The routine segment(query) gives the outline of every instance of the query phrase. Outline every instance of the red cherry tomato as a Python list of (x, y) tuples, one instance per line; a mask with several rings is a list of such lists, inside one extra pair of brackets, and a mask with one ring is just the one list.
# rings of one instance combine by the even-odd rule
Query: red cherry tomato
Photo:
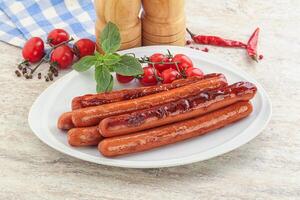
[(83, 38), (85, 39), (81, 39), (76, 42), (73, 47), (73, 50), (75, 54), (78, 58), (81, 58), (88, 55), (93, 55), (95, 50), (95, 44), (92, 40)]
[(48, 35), (47, 39), (47, 43), (51, 46), (57, 45), (65, 41), (69, 40), (69, 35), (65, 30), (61, 29), (55, 29), (51, 31)]
[(164, 70), (161, 75), (164, 84), (168, 83), (172, 83), (173, 81), (182, 77), (180, 73), (176, 70), (171, 68), (170, 69)]
[(42, 39), (38, 37), (33, 37), (27, 41), (24, 46), (22, 50), (22, 55), (24, 59), (32, 63), (34, 63), (40, 61), (43, 57), (45, 53), (44, 50), (44, 43)]
[[(169, 58), (165, 55), (160, 53), (156, 53), (154, 54), (149, 57), (149, 61), (152, 62), (170, 62)], [(154, 66), (157, 70), (161, 72), (171, 67), (171, 65), (169, 64), (154, 64)], [(149, 64), (150, 67), (153, 67), (153, 64)]]
[(191, 67), (192, 68), (188, 68), (185, 72), (187, 77), (191, 77), (195, 76), (202, 77), (204, 76), (204, 73), (199, 68), (195, 68)]
[[(143, 76), (139, 80), (140, 83), (145, 86), (156, 85), (158, 83), (156, 75), (154, 70), (156, 70), (152, 67), (147, 66), (149, 67), (143, 67), (144, 72)], [(157, 76), (160, 76), (160, 74), (157, 70), (156, 73), (157, 71)]]
[(60, 69), (66, 69), (72, 64), (74, 55), (71, 48), (70, 47), (66, 45), (62, 45), (54, 49), (50, 57), (51, 64), (52, 63), (56, 63)]
[(123, 83), (123, 84), (131, 82), (134, 78), (133, 76), (125, 76), (118, 74), (116, 74), (116, 77), (119, 83)]
[[(188, 68), (193, 67), (193, 64), (190, 58), (189, 59), (186, 55), (182, 54), (177, 54), (172, 58), (172, 62), (178, 62), (178, 64), (177, 64), (180, 71), (185, 70)], [(174, 65), (173, 63), (172, 68), (177, 70), (177, 68), (175, 64)]]

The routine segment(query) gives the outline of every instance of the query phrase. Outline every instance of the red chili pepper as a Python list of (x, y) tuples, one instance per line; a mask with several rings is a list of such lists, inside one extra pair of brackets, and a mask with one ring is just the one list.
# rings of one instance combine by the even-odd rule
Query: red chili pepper
[(227, 47), (243, 48), (247, 48), (247, 45), (243, 43), (243, 42), (226, 39), (216, 36), (198, 35), (193, 34), (189, 29), (186, 29), (187, 31), (191, 36), (195, 43), (201, 44), (218, 46)]
[(251, 36), (249, 40), (248, 39), (247, 48), (247, 52), (250, 57), (256, 61), (258, 61), (257, 49), (258, 39), (260, 29), (258, 27)]

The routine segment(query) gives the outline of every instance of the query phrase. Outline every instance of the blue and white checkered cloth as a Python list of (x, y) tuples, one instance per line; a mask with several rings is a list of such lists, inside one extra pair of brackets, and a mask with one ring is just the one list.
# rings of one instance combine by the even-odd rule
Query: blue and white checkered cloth
[(92, 0), (0, 0), (0, 40), (13, 45), (21, 47), (23, 46), (26, 40), (34, 36), (38, 36), (45, 40), (46, 40), (48, 33), (55, 28), (60, 28), (65, 29), (74, 39), (83, 38), (89, 38), (95, 41), (94, 31), (95, 13)]

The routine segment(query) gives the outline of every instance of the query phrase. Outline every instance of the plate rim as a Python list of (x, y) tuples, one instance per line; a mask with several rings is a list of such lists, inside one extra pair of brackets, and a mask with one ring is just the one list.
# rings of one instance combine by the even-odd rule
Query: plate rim
[[(66, 151), (66, 148), (59, 143), (54, 144), (51, 140), (47, 140), (39, 133), (39, 129), (34, 122), (34, 112), (41, 98), (42, 98), (48, 93), (60, 84), (77, 75), (77, 72), (73, 70), (56, 81), (43, 91), (37, 98), (31, 106), (28, 116), (28, 122), (31, 129), (36, 136), (43, 142), (49, 146), (62, 153), (83, 160), (99, 164), (118, 167), (131, 168), (160, 168), (165, 167), (178, 166), (192, 163), (206, 160), (229, 152), (249, 142), (262, 132), (268, 124), (272, 116), (272, 103), (267, 93), (261, 84), (256, 81), (256, 79), (246, 72), (240, 69), (235, 66), (206, 53), (183, 47), (163, 45), (159, 46), (154, 46), (140, 47), (121, 51), (118, 53), (123, 54), (132, 51), (147, 50), (149, 47), (152, 50), (172, 49), (183, 50), (187, 54), (190, 52), (199, 54), (200, 59), (209, 63), (218, 65), (234, 74), (236, 74), (256, 84), (259, 89), (258, 92), (262, 97), (262, 102), (267, 104), (261, 107), (267, 109), (268, 113), (261, 125), (253, 134), (239, 134), (227, 141), (219, 145), (212, 149), (202, 152), (190, 155), (183, 158), (179, 158), (155, 161), (127, 161), (114, 159), (100, 158), (95, 161), (94, 156), (83, 153), (71, 148)], [(253, 121), (246, 131), (254, 123)], [(245, 129), (244, 131), (240, 133), (245, 133)], [(213, 150), (216, 152), (209, 152)]]

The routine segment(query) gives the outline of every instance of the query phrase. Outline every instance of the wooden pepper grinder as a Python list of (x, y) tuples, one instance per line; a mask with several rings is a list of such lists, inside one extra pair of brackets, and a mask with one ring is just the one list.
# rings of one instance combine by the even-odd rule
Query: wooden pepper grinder
[(185, 21), (184, 6), (185, 0), (142, 0), (143, 5), (142, 22), (142, 27), (143, 45), (158, 45), (165, 44), (181, 46), (185, 46), (185, 30), (186, 26)]
[[(98, 45), (100, 42), (99, 36), (105, 26), (109, 21), (117, 25), (120, 31), (121, 39), (121, 45), (120, 50), (125, 49), (141, 46), (141, 20), (139, 19), (139, 15), (141, 7), (141, 0), (95, 0), (94, 4), (97, 17), (95, 25), (95, 31), (97, 43)], [(100, 51), (102, 50), (99, 47), (96, 48)]]

